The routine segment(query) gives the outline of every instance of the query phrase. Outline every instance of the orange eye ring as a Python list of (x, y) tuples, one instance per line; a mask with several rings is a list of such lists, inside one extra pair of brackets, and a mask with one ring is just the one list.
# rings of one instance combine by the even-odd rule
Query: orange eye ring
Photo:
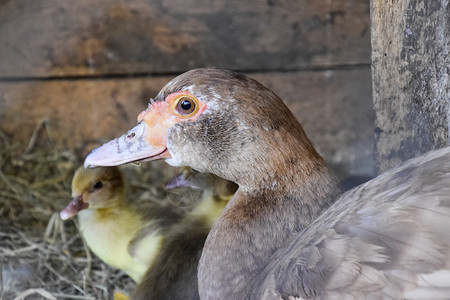
[(198, 100), (188, 95), (181, 95), (175, 102), (176, 104), (175, 109), (178, 115), (179, 115), (184, 118), (186, 118), (190, 117), (194, 115), (198, 112), (199, 109)]

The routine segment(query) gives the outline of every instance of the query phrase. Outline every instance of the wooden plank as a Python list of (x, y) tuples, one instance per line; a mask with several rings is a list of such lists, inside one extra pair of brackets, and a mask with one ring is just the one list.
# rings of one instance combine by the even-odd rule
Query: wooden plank
[(25, 141), (29, 139), (34, 128), (43, 119), (49, 119), (56, 143), (69, 148), (78, 147), (87, 140), (110, 139), (127, 130), (136, 124), (136, 119), (139, 112), (146, 108), (149, 98), (157, 93), (169, 78), (141, 78), (143, 79), (109, 80), (74, 80), (40, 81), (5, 83), (0, 83), (0, 128), (16, 139)]
[(79, 76), (148, 73), (175, 73), (201, 66), (214, 66), (238, 70), (289, 70), (351, 64), (370, 64), (370, 50), (369, 1), (349, 0), (318, 1), (302, 0), (235, 1), (217, 0), (133, 0), (60, 1), (56, 0), (15, 0), (0, 2), (0, 78), (22, 77)]
[[(49, 118), (56, 143), (66, 147), (79, 148), (87, 141), (99, 139), (107, 140), (122, 134), (135, 125), (138, 113), (147, 107), (149, 97), (154, 97), (162, 86), (172, 78), (166, 77), (146, 78), (98, 80), (70, 80), (18, 82), (0, 83), (0, 129), (17, 140), (28, 141), (37, 123), (44, 118)], [(250, 75), (276, 92), (296, 114), (315, 145), (329, 163), (339, 170), (345, 170), (344, 175), (371, 175), (373, 171), (373, 114), (370, 88), (371, 84), (370, 68), (358, 69), (360, 70), (255, 74)]]
[(377, 168), (380, 172), (395, 166), (401, 162), (433, 149), (439, 148), (448, 144), (449, 116), (450, 82), (448, 77), (450, 61), (449, 51), (450, 47), (450, 15), (448, 2), (431, 1), (425, 2), (410, 0), (403, 0), (392, 2), (377, 0), (372, 2), (372, 26), (374, 107), (376, 112), (376, 162)]

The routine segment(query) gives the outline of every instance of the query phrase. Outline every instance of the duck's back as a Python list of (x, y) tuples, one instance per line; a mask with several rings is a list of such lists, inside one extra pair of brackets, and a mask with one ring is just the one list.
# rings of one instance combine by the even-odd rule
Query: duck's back
[(282, 249), (275, 253), (274, 258), (255, 279), (250, 294), (254, 299), (264, 297), (272, 298), (292, 296), (319, 299), (343, 299), (347, 297), (354, 299), (382, 299), (448, 299), (450, 295), (450, 146), (407, 162), (401, 166), (385, 173), (373, 180), (346, 193), (329, 209), (299, 235), (290, 247)]

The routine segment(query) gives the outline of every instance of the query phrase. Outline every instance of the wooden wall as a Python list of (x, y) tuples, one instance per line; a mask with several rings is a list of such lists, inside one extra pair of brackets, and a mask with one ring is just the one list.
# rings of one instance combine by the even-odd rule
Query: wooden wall
[(36, 124), (43, 118), (49, 119), (57, 142), (67, 147), (76, 147), (88, 140), (113, 138), (121, 134), (135, 124), (136, 116), (167, 81), (182, 72), (195, 67), (214, 66), (244, 72), (271, 88), (290, 106), (319, 150), (332, 165), (348, 174), (358, 175), (373, 174), (373, 113), (371, 91), (369, 1), (351, 0), (269, 0), (265, 1), (187, 0), (101, 0), (91, 1), (25, 0), (2, 0), (0, 6), (0, 130), (20, 140), (28, 140)]
[(387, 2), (379, 0), (372, 0), (372, 26), (374, 105), (376, 113), (376, 167), (380, 172), (393, 167), (404, 161), (431, 150), (443, 147), (449, 144), (450, 100), (450, 82), (449, 78), (450, 54), (450, 4), (446, 1), (430, 1), (400, 0), (395, 2)]

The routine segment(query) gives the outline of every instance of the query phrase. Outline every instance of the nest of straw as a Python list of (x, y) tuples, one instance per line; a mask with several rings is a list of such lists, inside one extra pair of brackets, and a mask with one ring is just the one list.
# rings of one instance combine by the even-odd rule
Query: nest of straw
[[(61, 222), (58, 212), (67, 205), (71, 196), (71, 180), (76, 168), (81, 165), (81, 153), (85, 153), (84, 149), (72, 150), (63, 149), (53, 141), (48, 122), (44, 120), (37, 127), (27, 145), (16, 142), (11, 138), (0, 132), (0, 299), (112, 299), (114, 292), (119, 291), (129, 295), (135, 286), (134, 282), (122, 272), (109, 267), (92, 254), (82, 239), (76, 228), (76, 221)], [(171, 170), (161, 163), (151, 163), (140, 168), (129, 166), (124, 169), (128, 183), (128, 194), (135, 197), (144, 193), (149, 200), (158, 201), (166, 198), (163, 186), (178, 170)]]

